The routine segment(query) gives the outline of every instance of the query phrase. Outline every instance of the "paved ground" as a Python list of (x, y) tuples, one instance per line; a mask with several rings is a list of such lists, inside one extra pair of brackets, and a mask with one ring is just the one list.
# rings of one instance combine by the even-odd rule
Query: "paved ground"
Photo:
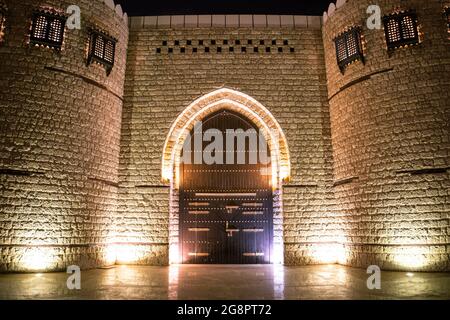
[(213, 266), (183, 265), (184, 266), (160, 267), (120, 266), (109, 269), (99, 269), (82, 272), (82, 290), (69, 291), (66, 286), (67, 274), (61, 273), (37, 274), (0, 274), (0, 299), (176, 299), (323, 299), (450, 299), (450, 273), (417, 273), (409, 274), (402, 272), (382, 272), (382, 290), (367, 290), (366, 281), (368, 276), (364, 270), (334, 265), (311, 266), (303, 267), (247, 266), (217, 265)]

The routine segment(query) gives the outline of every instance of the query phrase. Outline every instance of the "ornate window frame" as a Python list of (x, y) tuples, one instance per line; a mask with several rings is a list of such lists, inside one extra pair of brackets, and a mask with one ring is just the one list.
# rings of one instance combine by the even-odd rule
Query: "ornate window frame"
[(419, 37), (418, 18), (415, 10), (410, 10), (408, 11), (396, 12), (386, 16), (383, 19), (385, 34), (386, 42), (388, 50), (391, 51), (401, 47), (415, 45), (419, 44), (420, 40)]
[(6, 25), (6, 21), (7, 7), (5, 3), (1, 2), (0, 3), (0, 44), (4, 42)]
[(356, 61), (361, 61), (364, 65), (365, 61), (363, 51), (362, 42), (361, 27), (357, 26), (349, 29), (337, 36), (334, 40), (336, 52), (337, 63), (341, 72), (344, 73), (347, 66)]
[(96, 63), (105, 67), (108, 76), (110, 74), (114, 66), (117, 40), (104, 32), (96, 29), (91, 28), (89, 31), (90, 34), (89, 39), (89, 51), (87, 61), (88, 66), (93, 63)]
[(52, 48), (57, 50), (61, 50), (64, 40), (64, 34), (67, 18), (65, 15), (50, 11), (46, 10), (38, 10), (33, 13), (31, 30), (30, 37), (30, 44), (33, 46), (42, 46)]

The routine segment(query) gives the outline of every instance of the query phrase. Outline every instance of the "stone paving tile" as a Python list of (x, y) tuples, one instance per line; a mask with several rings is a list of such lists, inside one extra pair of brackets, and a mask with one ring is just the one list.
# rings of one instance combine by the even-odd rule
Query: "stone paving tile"
[(235, 299), (285, 299), (289, 300), (308, 299), (450, 299), (450, 273), (426, 273), (382, 272), (382, 290), (368, 290), (366, 286), (367, 275), (365, 270), (335, 265), (325, 265), (298, 267), (288, 267), (264, 265), (214, 265), (210, 266), (194, 265), (184, 265), (167, 267), (119, 266), (108, 269), (97, 269), (82, 272), (82, 290), (69, 291), (66, 286), (67, 274), (63, 273), (31, 274), (0, 274), (0, 299), (68, 299), (109, 300), (114, 299), (152, 300), (185, 299), (195, 300), (220, 299), (230, 300)]

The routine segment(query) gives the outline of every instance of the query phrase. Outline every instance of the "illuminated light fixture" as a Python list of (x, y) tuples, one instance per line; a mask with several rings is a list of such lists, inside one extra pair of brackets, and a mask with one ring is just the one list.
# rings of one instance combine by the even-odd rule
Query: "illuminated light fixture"
[(404, 269), (409, 270), (416, 270), (421, 269), (429, 265), (429, 261), (425, 255), (429, 253), (427, 247), (411, 246), (403, 246), (396, 248), (393, 254), (394, 262), (399, 266)]
[(405, 47), (419, 44), (419, 38), (418, 23), (417, 14), (412, 10), (409, 11), (395, 12), (383, 18), (386, 41), (388, 50), (391, 51), (401, 47)]
[(320, 244), (315, 244), (313, 248), (312, 247), (311, 257), (315, 263), (328, 264), (332, 264), (341, 263), (345, 261), (346, 253), (344, 245), (339, 243), (326, 243), (322, 244), (318, 243)]
[(357, 61), (361, 61), (364, 65), (365, 61), (362, 48), (361, 33), (361, 27), (352, 27), (352, 28), (344, 32), (338, 36), (334, 39), (336, 51), (337, 62), (341, 73), (344, 73), (346, 67), (351, 64)]
[(110, 245), (108, 250), (110, 251), (109, 255), (110, 259), (115, 257), (115, 264), (136, 264), (142, 261), (148, 254), (148, 253), (143, 245), (136, 244), (118, 243)]
[(104, 66), (108, 76), (110, 74), (114, 66), (116, 46), (117, 40), (103, 32), (95, 29), (90, 29), (89, 49), (88, 53), (87, 64), (88, 66), (94, 63)]
[(116, 245), (116, 263), (119, 264), (126, 264), (135, 263), (139, 261), (140, 257), (139, 250), (137, 246), (133, 245), (125, 245), (119, 244), (121, 245)]
[(283, 264), (284, 256), (284, 247), (283, 243), (274, 243), (273, 245), (273, 249), (272, 258), (271, 260), (274, 265), (279, 265)]
[(146, 246), (139, 242), (140, 235), (138, 233), (124, 239), (118, 236), (116, 231), (113, 235), (112, 233), (107, 243), (104, 257), (106, 264), (110, 265), (119, 264), (134, 264), (138, 263), (144, 259), (148, 255), (148, 251), (146, 250)]
[(50, 48), (60, 50), (62, 46), (64, 37), (64, 32), (67, 18), (62, 14), (45, 10), (33, 12), (32, 24), (31, 28), (30, 41), (31, 46), (41, 46)]
[(117, 258), (116, 250), (116, 246), (114, 244), (110, 244), (107, 246), (105, 260), (107, 265), (112, 265), (116, 264)]
[(170, 265), (174, 265), (183, 263), (183, 261), (179, 247), (178, 243), (173, 243), (175, 244), (171, 244), (169, 250), (169, 263)]
[(55, 267), (56, 263), (56, 259), (55, 252), (53, 248), (43, 247), (33, 247), (31, 248), (26, 248), (20, 259), (20, 268), (25, 271), (30, 271), (35, 272), (42, 271), (46, 271)]

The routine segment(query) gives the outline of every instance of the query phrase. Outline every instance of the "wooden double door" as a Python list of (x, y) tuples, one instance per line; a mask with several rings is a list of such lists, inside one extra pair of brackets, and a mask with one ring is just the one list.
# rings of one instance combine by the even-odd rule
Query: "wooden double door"
[[(214, 264), (252, 264), (271, 263), (273, 235), (273, 195), (271, 183), (271, 164), (258, 159), (257, 163), (250, 160), (253, 152), (258, 152), (265, 143), (251, 144), (249, 137), (244, 145), (236, 142), (231, 150), (234, 154), (235, 163), (209, 163), (194, 161), (195, 153), (201, 152), (211, 143), (211, 139), (202, 142), (201, 148), (195, 147), (194, 142), (194, 129), (191, 133), (190, 161), (186, 161), (180, 165), (180, 196), (179, 200), (180, 208), (180, 240), (183, 263)], [(224, 147), (222, 151), (217, 148), (215, 152), (222, 152), (227, 147), (225, 144), (227, 131), (241, 129), (246, 132), (257, 129), (249, 120), (242, 116), (229, 111), (222, 110), (210, 116), (202, 122), (201, 133), (205, 134), (208, 130), (213, 129), (223, 134)], [(245, 163), (239, 162), (238, 157), (240, 153), (245, 155)], [(270, 157), (269, 151), (265, 149), (266, 155)], [(258, 139), (263, 139), (262, 135), (258, 135)]]

